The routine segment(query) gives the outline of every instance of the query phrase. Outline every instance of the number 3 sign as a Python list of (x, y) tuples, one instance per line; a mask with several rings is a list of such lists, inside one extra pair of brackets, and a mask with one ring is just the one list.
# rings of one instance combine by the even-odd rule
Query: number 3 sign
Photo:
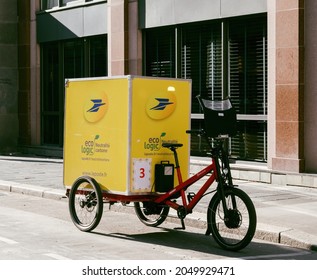
[(132, 191), (141, 191), (146, 192), (151, 191), (151, 165), (152, 159), (140, 159), (134, 158), (133, 161), (133, 176)]

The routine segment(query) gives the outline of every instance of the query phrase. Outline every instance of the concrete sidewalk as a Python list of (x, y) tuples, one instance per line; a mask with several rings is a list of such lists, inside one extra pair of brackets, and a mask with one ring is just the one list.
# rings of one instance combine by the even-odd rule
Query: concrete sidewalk
[[(295, 247), (317, 251), (317, 188), (313, 187), (302, 187), (289, 185), (273, 184), (243, 180), (239, 179), (234, 182), (250, 196), (256, 208), (258, 224), (255, 238), (288, 245)], [(63, 184), (63, 161), (59, 159), (48, 159), (29, 157), (0, 156), (0, 191), (16, 192), (19, 193), (53, 199), (60, 199), (65, 198), (65, 190)], [(185, 224), (189, 226), (205, 227), (206, 221), (206, 210), (210, 197), (205, 197), (196, 207), (193, 214), (188, 215), (185, 220)], [(197, 162), (195, 162), (195, 170), (197, 167)]]

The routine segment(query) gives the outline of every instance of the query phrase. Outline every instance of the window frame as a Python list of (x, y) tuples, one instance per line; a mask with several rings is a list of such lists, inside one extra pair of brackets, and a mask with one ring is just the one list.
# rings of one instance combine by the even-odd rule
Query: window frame
[[(266, 162), (267, 160), (267, 69), (267, 34), (266, 23), (267, 19), (263, 13), (262, 15), (240, 17), (209, 21), (197, 23), (191, 23), (175, 26), (169, 26), (170, 29), (174, 28), (175, 32), (175, 73), (175, 78), (193, 78), (182, 74), (182, 63), (183, 56), (182, 52), (183, 36), (186, 32), (186, 28), (190, 29), (196, 25), (198, 31), (201, 26), (207, 25), (212, 26), (221, 23), (221, 49), (222, 53), (221, 62), (221, 80), (222, 98), (230, 96), (230, 66), (230, 24), (234, 24), (239, 21), (244, 22), (248, 27), (253, 25), (249, 23), (253, 20), (263, 26), (266, 32), (263, 31), (263, 40), (262, 44), (263, 50), (263, 77), (260, 78), (263, 79), (263, 96), (261, 97), (263, 102), (263, 112), (255, 113), (246, 112), (238, 113), (237, 117), (240, 130), (238, 135), (229, 140), (229, 150), (234, 158), (245, 160), (250, 160)], [(144, 70), (143, 74), (148, 75), (150, 74), (147, 68), (149, 64), (146, 50), (149, 46), (146, 45), (146, 37), (152, 32), (164, 33), (163, 31), (165, 27), (159, 27), (144, 30), (144, 50), (143, 54)], [(194, 129), (203, 127), (203, 114), (197, 110), (192, 110), (191, 118), (193, 130)], [(194, 139), (192, 135), (192, 143), (203, 150), (207, 147), (201, 138)], [(259, 140), (256, 150), (252, 149), (254, 139)], [(193, 91), (194, 96), (204, 92), (199, 88), (198, 92)], [(244, 152), (231, 150), (237, 148), (246, 150)], [(208, 75), (207, 70), (203, 73), (199, 75)], [(200, 67), (196, 66), (196, 71), (201, 71)], [(249, 156), (258, 153), (253, 159)], [(195, 96), (192, 97), (193, 104), (195, 101)], [(202, 88), (205, 85), (197, 85)], [(239, 92), (238, 98), (242, 98)], [(201, 155), (200, 151), (198, 154), (191, 155)], [(194, 150), (192, 145), (191, 152)]]
[[(78, 6), (88, 5), (89, 4), (93, 4), (96, 2), (108, 2), (105, 0), (69, 0), (67, 1), (69, 2), (63, 3), (68, 0), (41, 0), (41, 11), (57, 9), (61, 9), (70, 8)], [(53, 2), (50, 6), (49, 2)]]

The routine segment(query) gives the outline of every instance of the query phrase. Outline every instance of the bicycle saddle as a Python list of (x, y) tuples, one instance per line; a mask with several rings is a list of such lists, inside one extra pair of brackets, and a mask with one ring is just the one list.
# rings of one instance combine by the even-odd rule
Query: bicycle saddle
[(164, 142), (163, 144), (162, 142), (162, 147), (169, 148), (176, 148), (181, 147), (184, 145), (180, 143), (174, 143)]

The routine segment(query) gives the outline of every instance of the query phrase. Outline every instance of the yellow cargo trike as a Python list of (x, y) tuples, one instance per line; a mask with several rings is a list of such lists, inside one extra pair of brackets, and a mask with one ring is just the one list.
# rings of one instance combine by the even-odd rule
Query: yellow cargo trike
[[(128, 76), (79, 79), (68, 79), (65, 83), (64, 167), (64, 183), (69, 201), (69, 210), (73, 222), (81, 231), (90, 231), (96, 228), (102, 217), (104, 203), (121, 203), (125, 205), (132, 203), (139, 219), (148, 226), (157, 226), (164, 222), (171, 208), (175, 209), (184, 229), (184, 220), (205, 194), (214, 193), (207, 210), (207, 235), (211, 234), (218, 244), (225, 249), (238, 250), (248, 245), (252, 239), (256, 229), (256, 213), (252, 202), (246, 193), (233, 186), (228, 157), (223, 147), (224, 139), (235, 132), (236, 115), (229, 100), (216, 101), (200, 98), (207, 128), (190, 130), (191, 112), (191, 80), (132, 76)], [(193, 176), (189, 176), (190, 134), (203, 135), (210, 146), (211, 163)], [(187, 190), (206, 175), (207, 179), (196, 193)], [(211, 189), (212, 183), (217, 181), (216, 187)]]

